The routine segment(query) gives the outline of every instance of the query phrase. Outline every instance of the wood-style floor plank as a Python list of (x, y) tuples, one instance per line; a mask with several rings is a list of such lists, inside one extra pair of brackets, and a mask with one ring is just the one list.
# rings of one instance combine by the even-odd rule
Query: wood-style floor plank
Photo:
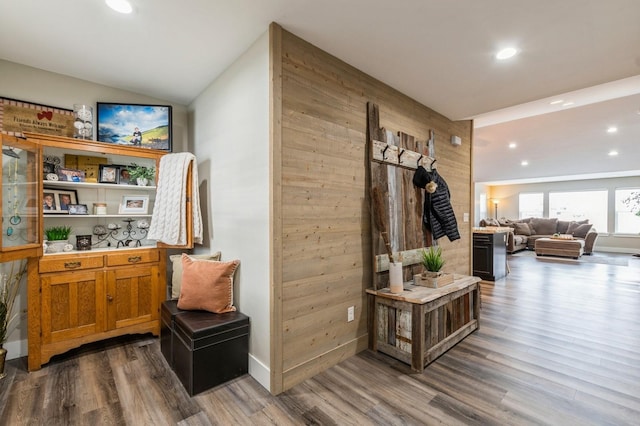
[(480, 328), (427, 367), (422, 374), (412, 372), (409, 366), (382, 354), (365, 351), (300, 384), (278, 396), (273, 396), (247, 375), (190, 398), (161, 355), (158, 339), (148, 336), (129, 336), (86, 346), (56, 357), (38, 372), (26, 373), (26, 359), (9, 361), (6, 378), (0, 382), (0, 425), (251, 425), (535, 425), (579, 424), (584, 425), (638, 425), (640, 417), (640, 259), (631, 256), (596, 253), (599, 257), (628, 260), (628, 266), (567, 262), (524, 256), (510, 257), (511, 275), (494, 283), (483, 282)]

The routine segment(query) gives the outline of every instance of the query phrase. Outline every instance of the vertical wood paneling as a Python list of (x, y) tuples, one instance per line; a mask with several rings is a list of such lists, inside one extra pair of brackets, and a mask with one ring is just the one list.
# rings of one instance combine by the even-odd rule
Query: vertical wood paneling
[[(367, 303), (363, 291), (372, 285), (372, 244), (379, 245), (379, 241), (371, 239), (367, 138), (367, 101), (380, 105), (380, 126), (393, 130), (399, 144), (416, 144), (412, 139), (398, 135), (399, 129), (419, 140), (427, 138), (429, 128), (435, 130), (439, 171), (447, 180), (453, 195), (453, 203), (463, 240), (444, 246), (450, 272), (469, 273), (469, 226), (461, 222), (462, 212), (470, 212), (470, 122), (455, 123), (291, 34), (273, 23), (270, 30), (271, 58), (271, 218), (272, 222), (271, 329), (271, 392), (277, 394), (366, 347), (367, 337)], [(397, 208), (415, 210), (423, 204), (416, 194), (397, 194), (403, 201)], [(455, 150), (448, 142), (452, 133), (463, 138), (463, 146)], [(347, 322), (347, 306), (355, 306), (356, 321)], [(400, 239), (415, 239), (415, 235), (402, 235)], [(396, 179), (410, 178), (401, 174)]]

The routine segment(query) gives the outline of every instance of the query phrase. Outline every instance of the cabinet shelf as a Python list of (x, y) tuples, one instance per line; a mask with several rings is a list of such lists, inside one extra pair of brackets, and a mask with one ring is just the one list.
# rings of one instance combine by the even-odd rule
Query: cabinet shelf
[(95, 247), (90, 250), (73, 250), (66, 252), (50, 253), (46, 253), (42, 256), (48, 258), (62, 257), (70, 255), (79, 254), (83, 254), (87, 255), (94, 254), (103, 254), (106, 252), (122, 252), (128, 250), (130, 251), (154, 249), (158, 247), (154, 244), (155, 245), (146, 245), (138, 247)]
[(103, 214), (99, 215), (91, 214), (74, 215), (64, 214), (46, 214), (44, 218), (75, 218), (79, 219), (84, 218), (150, 218), (153, 216), (150, 214)]
[(72, 188), (103, 188), (112, 190), (153, 191), (157, 190), (156, 186), (123, 185), (102, 183), (73, 182), (63, 181), (58, 181), (46, 180), (42, 183), (47, 187)]

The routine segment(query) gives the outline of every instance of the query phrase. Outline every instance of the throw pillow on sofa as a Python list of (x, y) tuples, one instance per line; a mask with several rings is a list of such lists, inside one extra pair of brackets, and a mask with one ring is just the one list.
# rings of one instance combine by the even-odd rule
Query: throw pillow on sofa
[(558, 220), (557, 224), (557, 228), (556, 232), (562, 234), (566, 234), (571, 221), (568, 221)]
[(497, 227), (501, 225), (499, 223), (496, 219), (492, 218), (488, 218), (484, 219), (484, 225), (481, 226), (493, 226)]
[(514, 234), (519, 235), (531, 236), (531, 230), (528, 223), (521, 223), (515, 222), (510, 225), (510, 226), (514, 228)]
[(587, 234), (590, 230), (592, 228), (592, 224), (582, 224), (578, 222), (571, 222), (567, 230), (567, 233), (579, 238), (585, 238)]

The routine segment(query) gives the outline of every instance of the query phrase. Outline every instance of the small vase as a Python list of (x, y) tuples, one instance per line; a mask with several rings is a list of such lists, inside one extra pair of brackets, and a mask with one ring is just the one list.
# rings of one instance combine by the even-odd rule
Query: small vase
[(6, 377), (5, 368), (5, 363), (7, 352), (8, 351), (0, 346), (0, 379)]
[(147, 178), (137, 178), (136, 181), (138, 186), (147, 186), (149, 181), (148, 180)]

